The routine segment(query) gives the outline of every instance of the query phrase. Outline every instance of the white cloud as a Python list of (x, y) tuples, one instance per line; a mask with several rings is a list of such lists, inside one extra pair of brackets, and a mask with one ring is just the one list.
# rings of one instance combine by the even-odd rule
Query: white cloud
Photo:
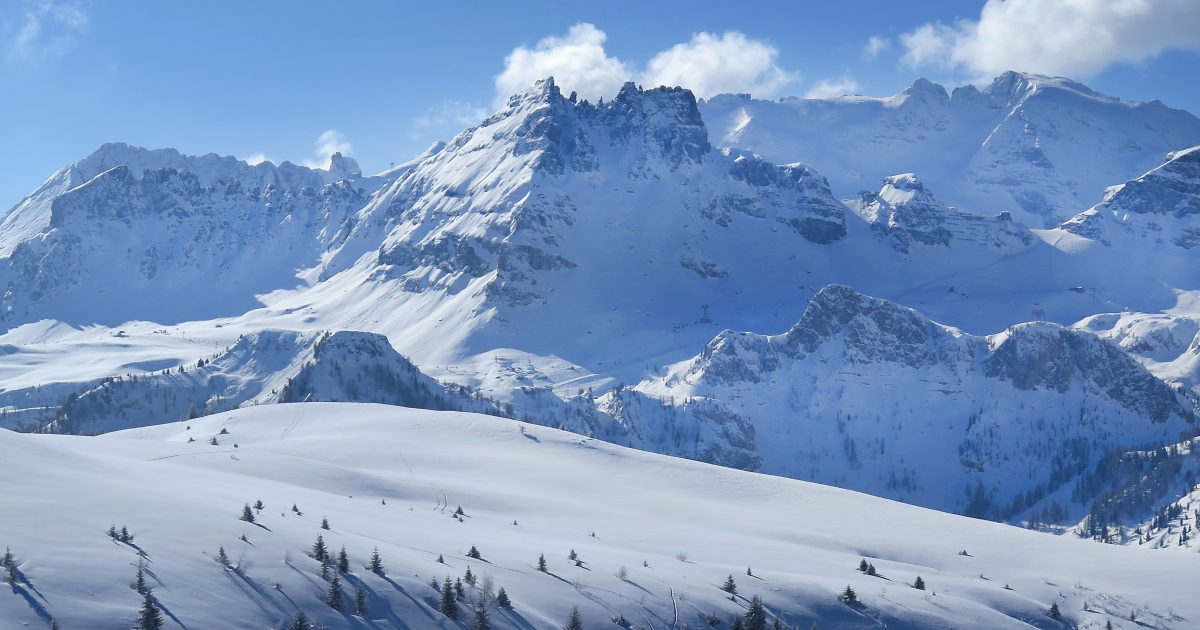
[(595, 100), (603, 96), (611, 97), (632, 74), (624, 63), (608, 55), (603, 46), (607, 35), (592, 24), (580, 23), (571, 27), (566, 35), (561, 37), (552, 36), (542, 39), (532, 48), (519, 46), (506, 57), (504, 70), (495, 78), (497, 100), (502, 101), (512, 94), (527, 88), (538, 79), (553, 76), (562, 89), (578, 91), (580, 97)]
[(806, 98), (830, 98), (857, 93), (859, 87), (856, 81), (848, 75), (845, 75), (837, 79), (826, 79), (819, 81), (816, 85), (809, 89), (805, 95)]
[(242, 160), (252, 166), (271, 161), (263, 152), (255, 152), (246, 157), (242, 158)]
[(580, 23), (571, 27), (565, 35), (544, 38), (532, 47), (519, 46), (506, 57), (504, 70), (495, 78), (497, 103), (502, 103), (512, 94), (527, 88), (538, 79), (551, 75), (564, 92), (577, 91), (580, 97), (595, 101), (601, 97), (612, 98), (624, 82), (634, 80), (647, 86), (678, 85), (691, 89), (699, 98), (725, 92), (748, 92), (768, 98), (795, 81), (797, 75), (780, 67), (777, 61), (779, 50), (770, 44), (735, 31), (717, 34), (703, 32), (693, 35), (691, 39), (653, 55), (644, 69), (608, 55), (604, 47), (607, 35), (592, 24)]
[(1057, 75), (1084, 76), (1093, 74), (1116, 62), (1136, 63), (1153, 57), (1168, 49), (1200, 49), (1200, 3), (1196, 0), (987, 0), (977, 20), (961, 20), (951, 25), (938, 22), (923, 25), (899, 38), (905, 50), (904, 61), (913, 66), (932, 66), (966, 71), (979, 80), (1009, 69)]
[(343, 134), (331, 129), (324, 132), (318, 137), (314, 154), (317, 160), (305, 160), (303, 165), (311, 168), (330, 169), (331, 158), (334, 153), (341, 153), (346, 156), (352, 155), (353, 149), (352, 145)]
[(703, 32), (695, 34), (689, 42), (678, 44), (655, 55), (648, 63), (641, 81), (648, 86), (679, 85), (690, 89), (700, 98), (726, 92), (746, 92), (765, 97), (773, 96), (796, 79), (796, 74), (783, 70), (777, 63), (779, 50), (768, 43), (750, 38), (739, 32), (732, 31), (719, 35)]
[(36, 62), (55, 57), (68, 52), (75, 44), (78, 35), (86, 31), (89, 25), (88, 14), (76, 3), (57, 3), (46, 0), (28, 3), (15, 32), (8, 44), (7, 59), (9, 63), (23, 63)]
[(443, 128), (447, 127), (458, 129), (477, 124), (487, 117), (490, 112), (482, 105), (452, 100), (447, 100), (423, 114), (415, 120), (416, 127), (420, 129)]
[(887, 38), (878, 36), (872, 36), (867, 41), (863, 49), (864, 56), (868, 59), (876, 59), (882, 53), (891, 47), (891, 40)]

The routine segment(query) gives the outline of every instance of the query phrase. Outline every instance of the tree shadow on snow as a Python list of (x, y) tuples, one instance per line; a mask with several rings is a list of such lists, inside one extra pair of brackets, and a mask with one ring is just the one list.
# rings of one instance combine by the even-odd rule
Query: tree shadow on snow
[(53, 617), (41, 602), (31, 594), (31, 589), (27, 589), (23, 583), (11, 585), (12, 592), (19, 595), (24, 598), (29, 606), (42, 621), (49, 625), (53, 621)]

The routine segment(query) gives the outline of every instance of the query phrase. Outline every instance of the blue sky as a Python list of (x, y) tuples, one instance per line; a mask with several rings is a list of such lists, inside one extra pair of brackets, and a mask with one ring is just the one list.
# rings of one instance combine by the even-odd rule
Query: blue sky
[(728, 2), (591, 2), (457, 3), (224, 1), (176, 2), (77, 0), (7, 0), (0, 5), (0, 114), (7, 149), (0, 173), (0, 208), (9, 208), (57, 168), (82, 158), (105, 141), (252, 157), (319, 163), (331, 148), (347, 149), (371, 173), (409, 158), (436, 139), (445, 139), (489, 112), (507, 90), (552, 70), (564, 86), (590, 96), (614, 92), (619, 80), (678, 82), (699, 92), (752, 91), (761, 96), (852, 93), (887, 95), (901, 90), (919, 75), (950, 85), (983, 80), (1006, 68), (1072, 76), (1103, 92), (1129, 99), (1155, 99), (1200, 114), (1200, 3), (1195, 0), (997, 0), (890, 3), (880, 1), (784, 2), (754, 6)]

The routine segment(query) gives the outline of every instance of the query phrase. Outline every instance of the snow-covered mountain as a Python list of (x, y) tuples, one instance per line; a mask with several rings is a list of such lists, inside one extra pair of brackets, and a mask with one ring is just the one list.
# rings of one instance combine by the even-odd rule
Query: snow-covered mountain
[[(0, 475), (0, 526), (18, 578), (0, 594), (0, 617), (8, 627), (128, 629), (146, 598), (133, 588), (139, 567), (168, 627), (283, 628), (299, 610), (326, 628), (457, 628), (474, 623), (473, 605), (485, 599), (492, 628), (559, 629), (577, 606), (585, 628), (708, 627), (711, 616), (725, 628), (761, 597), (769, 623), (777, 616), (787, 627), (854, 628), (1075, 628), (1192, 627), (1200, 609), (1191, 589), (1196, 562), (1192, 556), (1103, 545), (930, 511), (847, 491), (648, 454), (568, 433), (487, 416), (341, 403), (261, 406), (155, 427), (85, 438), (0, 432), (0, 461), (19, 474)], [(437, 611), (442, 596), (430, 583), (462, 580), (469, 570), (475, 581), (462, 581), (464, 598), (453, 605), (460, 622)], [(344, 547), (349, 565), (340, 572), (335, 561), (323, 580), (321, 565), (309, 555), (318, 536), (335, 559)], [(334, 574), (344, 605), (340, 612), (327, 605)], [(837, 598), (850, 585), (859, 603), (848, 606)], [(128, 543), (108, 537), (109, 526), (129, 532)], [(377, 549), (381, 560), (380, 575), (365, 568)], [(253, 523), (238, 518), (259, 500)], [(361, 591), (367, 610), (356, 615), (356, 592)], [(512, 608), (496, 606), (500, 587)], [(1062, 613), (1061, 623), (1047, 616), (1052, 604)], [(720, 588), (732, 578), (736, 596)]]
[(1110, 188), (1106, 191), (1102, 202), (1063, 223), (1059, 228), (1074, 235), (1110, 246), (1119, 240), (1134, 242), (1125, 244), (1126, 248), (1136, 248), (1139, 240), (1149, 241), (1152, 245), (1172, 245), (1188, 250), (1200, 245), (1200, 145), (1168, 154), (1166, 161), (1138, 178)]
[(829, 286), (815, 296), (798, 322), (784, 333), (771, 336), (723, 331), (699, 354), (634, 387), (656, 398), (678, 401), (704, 400), (753, 427), (754, 451), (764, 472), (838, 485), (945, 510), (1003, 519), (1025, 516), (1027, 511), (1057, 500), (1070, 510), (1073, 501), (1059, 492), (1111, 450), (1172, 443), (1195, 422), (1194, 398), (1158, 379), (1118, 347), (1090, 333), (1046, 323), (1021, 324), (989, 337), (976, 337), (936, 323), (910, 309), (863, 295), (844, 286)]
[[(409, 162), (372, 178), (342, 157), (327, 171), (110, 145), (57, 175), (4, 217), (0, 277), (5, 288), (0, 353), (0, 421), (6, 426), (85, 433), (174, 421), (189, 416), (282, 401), (351, 400), (497, 413), (650, 451), (840, 485), (940, 508), (992, 517), (1073, 523), (1116, 482), (1082, 484), (1114, 453), (1178, 443), (1192, 426), (1192, 380), (1145, 360), (1100, 326), (1066, 326), (1102, 312), (1192, 318), (1200, 280), (1186, 248), (1141, 239), (1123, 256), (1064, 228), (1029, 229), (1017, 211), (983, 217), (980, 205), (947, 206), (938, 197), (964, 190), (930, 162), (902, 166), (881, 161), (870, 191), (843, 203), (820, 172), (802, 163), (777, 164), (709, 137), (714, 101), (699, 105), (687, 89), (625, 86), (613, 100), (589, 104), (545, 80), (514, 96), (496, 114)], [(1137, 162), (1164, 128), (1173, 139), (1195, 119), (1156, 105), (1129, 105), (1069, 83), (1013, 76), (1005, 107), (1047, 129), (1051, 110), (1074, 121), (1053, 150), (1047, 135), (1033, 138), (1056, 161), (1073, 141), (1088, 155), (1124, 155), (1088, 178)], [(1140, 198), (1190, 200), (1186, 152), (1124, 190), (1148, 190)], [(917, 114), (948, 105), (921, 82), (904, 99), (860, 105)], [(1002, 163), (988, 173), (1023, 173), (1030, 157), (1015, 140), (979, 153)], [(959, 122), (995, 115), (1004, 86), (998, 81), (979, 100)], [(1000, 186), (1016, 199), (1029, 183), (1063, 195), (1052, 181), (1022, 179)], [(911, 126), (891, 130), (923, 154), (936, 152)], [(1141, 124), (1137, 142), (1126, 137), (1122, 115)], [(1076, 177), (1071, 164), (1044, 177)], [(810, 105), (840, 111), (854, 100)], [(816, 160), (835, 155), (795, 144)], [(938, 155), (961, 166), (974, 157)], [(1155, 494), (1176, 499), (1183, 488)], [(732, 331), (785, 331), (776, 336)]]
[(257, 305), (256, 294), (300, 284), (297, 274), (316, 263), (383, 178), (363, 178), (354, 160), (335, 154), (329, 170), (316, 170), (287, 163), (277, 166), (267, 162), (252, 166), (232, 157), (184, 156), (173, 150), (149, 150), (109, 143), (79, 163), (61, 170), (4, 216), (0, 236), (0, 285), (7, 287), (0, 304), (0, 321), (8, 324), (45, 318), (115, 322), (141, 318), (169, 322), (241, 313)]
[(1050, 227), (1095, 204), (1106, 186), (1135, 177), (1158, 163), (1166, 153), (1200, 143), (1200, 118), (1155, 101), (1144, 103), (1125, 101), (1098, 93), (1069, 79), (1006, 71), (981, 91), (969, 84), (951, 91), (921, 78), (899, 94), (884, 98), (853, 96), (824, 99), (755, 100), (748, 95), (721, 95), (699, 104), (719, 146), (745, 147), (774, 161), (804, 160), (829, 177), (837, 194), (847, 197), (872, 188), (881, 177), (912, 170), (920, 175), (949, 202), (969, 212), (988, 214), (1006, 211), (1032, 227)]

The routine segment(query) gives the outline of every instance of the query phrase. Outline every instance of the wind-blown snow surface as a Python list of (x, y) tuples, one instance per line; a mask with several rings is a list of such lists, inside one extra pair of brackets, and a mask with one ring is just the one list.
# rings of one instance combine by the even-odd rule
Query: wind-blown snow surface
[[(572, 434), (485, 416), (368, 405), (311, 403), (243, 409), (180, 423), (91, 437), (23, 435), (0, 431), (0, 457), (16, 475), (0, 476), (0, 528), (26, 582), (0, 592), (0, 617), (13, 627), (46, 625), (53, 618), (64, 628), (127, 629), (142, 598), (130, 588), (142, 550), (149, 585), (168, 616), (167, 627), (263, 628), (282, 622), (300, 608), (329, 628), (358, 627), (398, 628), (458, 627), (431, 609), (436, 594), (427, 583), (470, 571), (503, 587), (515, 605), (511, 611), (490, 610), (494, 628), (558, 628), (577, 605), (588, 628), (608, 627), (616, 614), (643, 628), (704, 627), (708, 613), (727, 623), (755, 595), (792, 627), (855, 628), (1065, 628), (1135, 627), (1129, 616), (1150, 627), (1189, 628), (1200, 618), (1200, 606), (1189, 590), (1196, 574), (1193, 557), (1061, 538), (917, 508), (856, 493), (628, 450)], [(356, 587), (366, 592), (370, 610), (363, 618), (335, 612), (321, 602), (328, 587), (307, 551), (319, 533), (334, 551), (346, 547), (353, 573), (340, 579), (349, 602)], [(378, 546), (388, 575), (372, 575), (362, 567)], [(104, 533), (113, 524), (134, 534), (133, 545), (118, 544)], [(265, 504), (254, 525), (238, 520), (244, 503)], [(849, 583), (863, 605), (850, 609), (836, 599)], [(736, 602), (718, 588), (729, 574), (739, 585)], [(222, 546), (239, 570), (224, 570), (214, 559)], [(1067, 620), (1054, 623), (1044, 612), (1056, 602)], [(856, 571), (863, 557), (876, 566), (877, 578)], [(548, 573), (535, 570), (538, 554), (546, 554)], [(919, 575), (928, 584), (926, 592), (908, 586)], [(584, 563), (579, 568), (565, 558), (573, 548)], [(458, 505), (466, 512), (461, 522), (450, 516)], [(483, 558), (464, 557), (473, 544)]]
[(953, 204), (974, 212), (995, 213), (1004, 209), (1033, 227), (1050, 227), (1095, 204), (1106, 186), (1134, 177), (1155, 165), (1167, 153), (1200, 143), (1200, 120), (1187, 112), (1171, 109), (1159, 102), (1130, 102), (1103, 95), (1068, 79), (1007, 71), (981, 91), (969, 84), (949, 92), (943, 87), (921, 78), (898, 95), (882, 98), (851, 96), (828, 99), (785, 98), (777, 102), (750, 99), (748, 95), (721, 95), (701, 103), (700, 108), (713, 131), (715, 144), (749, 149), (774, 161), (804, 160), (829, 177), (837, 194), (848, 197), (862, 190), (873, 190), (878, 179), (899, 172), (916, 171)]

